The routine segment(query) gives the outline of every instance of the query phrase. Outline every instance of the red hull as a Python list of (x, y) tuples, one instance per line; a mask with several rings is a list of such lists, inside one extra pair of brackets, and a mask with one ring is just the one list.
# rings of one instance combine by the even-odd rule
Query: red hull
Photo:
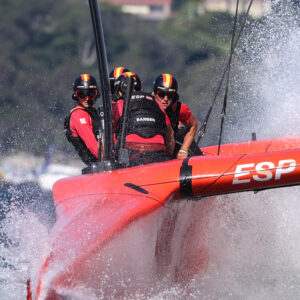
[[(51, 291), (55, 290), (59, 293), (67, 289), (71, 290), (77, 283), (87, 283), (88, 287), (96, 289), (106, 267), (105, 262), (105, 248), (113, 241), (115, 236), (126, 229), (131, 224), (138, 222), (145, 232), (152, 226), (155, 215), (165, 204), (177, 199), (193, 197), (203, 197), (228, 193), (271, 188), (300, 184), (300, 138), (281, 139), (228, 145), (222, 145), (220, 156), (216, 156), (217, 147), (208, 147), (203, 149), (205, 156), (194, 157), (184, 160), (176, 160), (144, 166), (75, 177), (58, 181), (53, 188), (53, 192), (56, 209), (57, 221), (51, 232), (52, 242), (52, 250), (45, 260), (41, 270), (39, 281), (35, 290), (35, 298), (42, 299), (50, 295)], [(191, 269), (191, 275), (205, 263), (205, 253), (198, 249), (198, 254), (193, 253), (193, 264), (187, 263), (186, 269)], [(62, 261), (65, 268), (60, 268)]]

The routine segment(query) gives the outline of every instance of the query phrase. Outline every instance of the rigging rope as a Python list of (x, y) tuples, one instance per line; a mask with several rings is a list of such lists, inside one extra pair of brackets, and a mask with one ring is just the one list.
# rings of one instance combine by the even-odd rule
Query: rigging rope
[[(231, 58), (229, 58), (229, 59), (226, 66), (216, 90), (212, 103), (208, 111), (204, 121), (202, 125), (198, 131), (198, 137), (196, 142), (198, 145), (201, 139), (204, 135), (205, 135), (206, 131), (207, 124), (216, 101), (217, 97), (219, 93), (226, 74), (230, 64)], [(251, 0), (248, 6), (248, 8), (246, 12), (240, 29), (234, 42), (233, 51), (233, 53), (235, 49), (240, 37), (243, 30), (246, 24), (246, 23), (249, 13), (251, 7), (253, 2), (253, 0)]]
[(238, 14), (239, 0), (237, 0), (235, 16), (233, 29), (232, 32), (231, 46), (229, 59), (227, 71), (227, 76), (225, 90), (224, 98), (223, 102), (223, 106), (221, 114), (221, 121), (219, 137), (218, 150), (217, 155), (219, 155), (220, 151), (220, 147), (222, 139), (223, 127), (226, 114), (226, 109), (228, 96), (229, 84), (230, 78), (230, 74), (232, 58), (234, 50), (234, 43), (236, 31), (237, 20)]

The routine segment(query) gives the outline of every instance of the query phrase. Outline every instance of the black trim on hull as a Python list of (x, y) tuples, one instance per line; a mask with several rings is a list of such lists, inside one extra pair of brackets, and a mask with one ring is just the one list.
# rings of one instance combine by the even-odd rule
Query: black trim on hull
[(191, 157), (186, 157), (188, 158), (185, 158), (180, 169), (180, 189), (179, 189), (181, 197), (183, 198), (194, 197), (194, 195), (192, 189), (192, 166), (189, 166), (188, 163)]
[(141, 187), (137, 185), (130, 183), (126, 183), (123, 185), (134, 190), (143, 194), (149, 194), (149, 192)]

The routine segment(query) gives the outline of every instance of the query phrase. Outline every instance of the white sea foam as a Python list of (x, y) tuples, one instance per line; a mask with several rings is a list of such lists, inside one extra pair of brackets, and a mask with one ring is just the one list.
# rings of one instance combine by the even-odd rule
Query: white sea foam
[(292, 8), (289, 2), (281, 1), (281, 5), (271, 14), (259, 22), (253, 23), (246, 28), (241, 40), (238, 45), (237, 54), (234, 59), (234, 65), (231, 80), (229, 103), (227, 108), (226, 131), (224, 139), (228, 142), (244, 140), (251, 140), (251, 132), (256, 132), (258, 139), (292, 136), (299, 136), (300, 132), (299, 126), (300, 88), (299, 82), (300, 76), (300, 61), (299, 57), (300, 37), (300, 8)]
[(23, 208), (22, 212), (19, 210), (13, 210), (6, 215), (6, 219), (2, 222), (1, 231), (5, 236), (2, 237), (0, 248), (0, 255), (2, 262), (0, 270), (0, 299), (25, 299), (27, 294), (26, 289), (26, 282), (28, 278), (33, 278), (37, 276), (40, 259), (47, 245), (48, 230), (45, 226), (35, 214)]

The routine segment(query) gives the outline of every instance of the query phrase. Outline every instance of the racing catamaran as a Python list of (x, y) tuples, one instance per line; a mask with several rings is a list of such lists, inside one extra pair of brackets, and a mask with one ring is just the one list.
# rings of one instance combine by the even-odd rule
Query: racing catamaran
[[(56, 222), (50, 233), (51, 244), (48, 252), (44, 256), (37, 279), (28, 280), (28, 299), (72, 299), (70, 292), (76, 287), (81, 286), (92, 290), (96, 298), (101, 298), (101, 291), (97, 291), (106, 267), (101, 254), (118, 235), (131, 225), (137, 224), (174, 201), (189, 199), (198, 200), (204, 197), (244, 191), (256, 191), (273, 188), (300, 185), (300, 137), (285, 138), (224, 145), (202, 148), (203, 156), (192, 157), (130, 168), (115, 168), (112, 147), (112, 123), (107, 61), (99, 8), (96, 0), (89, 0), (90, 8), (96, 41), (104, 111), (104, 137), (105, 141), (104, 160), (97, 165), (92, 173), (60, 180), (53, 186), (53, 194), (56, 213)], [(200, 268), (205, 264), (205, 255), (198, 255), (192, 263)], [(155, 253), (159, 261), (159, 253)]]

